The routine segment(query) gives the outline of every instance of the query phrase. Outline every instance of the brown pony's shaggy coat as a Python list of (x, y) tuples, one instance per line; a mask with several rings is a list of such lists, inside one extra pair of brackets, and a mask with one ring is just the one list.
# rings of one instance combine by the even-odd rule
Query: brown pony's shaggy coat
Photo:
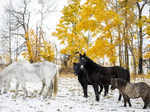
[(131, 83), (119, 78), (115, 78), (111, 80), (111, 85), (112, 85), (111, 89), (113, 90), (117, 88), (123, 96), (124, 100), (124, 105), (126, 108), (126, 102), (128, 102), (129, 106), (131, 106), (130, 99), (131, 98), (133, 99), (141, 97), (144, 103), (144, 105), (143, 109), (145, 109), (150, 102), (150, 86), (147, 84), (143, 82), (133, 83)]

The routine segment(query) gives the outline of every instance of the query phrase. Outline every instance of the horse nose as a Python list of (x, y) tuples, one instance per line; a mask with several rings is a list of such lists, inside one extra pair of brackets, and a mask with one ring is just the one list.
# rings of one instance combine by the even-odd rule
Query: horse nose
[(76, 73), (73, 74), (76, 76), (78, 76), (78, 74)]
[(111, 86), (111, 90), (114, 90), (113, 86)]
[(80, 68), (83, 69), (84, 67), (82, 64)]
[(111, 88), (112, 90), (112, 85)]

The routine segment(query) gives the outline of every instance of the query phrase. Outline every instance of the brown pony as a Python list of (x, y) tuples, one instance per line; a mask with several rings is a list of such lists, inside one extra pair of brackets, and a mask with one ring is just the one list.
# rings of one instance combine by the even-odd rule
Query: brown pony
[(113, 78), (115, 79), (111, 79), (111, 86), (112, 84), (111, 89), (113, 90), (117, 88), (123, 96), (124, 100), (124, 105), (126, 108), (126, 103), (127, 101), (130, 107), (131, 107), (130, 98), (134, 99), (137, 98), (141, 97), (144, 103), (144, 105), (143, 109), (145, 109), (150, 102), (150, 86), (147, 84), (143, 82), (133, 83), (131, 83), (119, 78)]

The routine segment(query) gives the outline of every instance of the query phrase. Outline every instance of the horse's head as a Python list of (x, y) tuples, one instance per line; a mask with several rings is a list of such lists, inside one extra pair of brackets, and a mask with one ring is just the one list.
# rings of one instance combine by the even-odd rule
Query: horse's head
[(79, 57), (79, 63), (80, 61), (81, 65), (84, 65), (82, 66), (86, 65), (89, 60), (89, 59), (86, 55), (84, 52), (83, 56), (81, 53)]
[(80, 65), (81, 67), (80, 63), (73, 63), (73, 68), (75, 76), (76, 75), (78, 75), (80, 71)]
[(85, 71), (84, 66), (82, 64), (78, 63), (73, 63), (73, 67), (74, 73), (75, 75), (79, 75), (80, 73)]

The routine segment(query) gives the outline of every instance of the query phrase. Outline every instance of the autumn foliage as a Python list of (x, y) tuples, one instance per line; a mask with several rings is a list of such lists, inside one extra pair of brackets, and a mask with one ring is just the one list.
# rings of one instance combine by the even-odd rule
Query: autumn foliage
[[(138, 64), (141, 73), (142, 69), (141, 63), (144, 57), (146, 58), (150, 58), (149, 52), (143, 53), (144, 48), (142, 48), (144, 39), (149, 40), (145, 37), (150, 35), (150, 27), (149, 23), (150, 23), (149, 17), (142, 15), (143, 13), (142, 11), (144, 7), (149, 2), (140, 0), (69, 0), (67, 5), (63, 8), (61, 17), (58, 24), (55, 32), (53, 32), (53, 36), (57, 37), (61, 42), (64, 46), (64, 50), (63, 48), (60, 53), (69, 55), (73, 57), (75, 56), (77, 51), (82, 53), (86, 52), (88, 56), (96, 61), (100, 59), (108, 58), (110, 65), (115, 65), (119, 62), (120, 66), (123, 66), (129, 69), (130, 65), (133, 66), (134, 72), (136, 75)], [(73, 58), (69, 59), (74, 60)]]
[(112, 31), (117, 27), (117, 25), (121, 24), (121, 20), (119, 17), (119, 15), (112, 10), (107, 9), (107, 2), (104, 0), (88, 0), (82, 4), (80, 0), (71, 0), (68, 6), (65, 6), (63, 10), (62, 11), (63, 15), (60, 20), (59, 24), (57, 26), (56, 32), (53, 33), (54, 36), (58, 37), (58, 39), (62, 41), (60, 42), (65, 45), (65, 48), (60, 51), (64, 54), (76, 55), (75, 54), (75, 52), (79, 51), (80, 52), (87, 52), (87, 55), (91, 57), (93, 59), (103, 58), (104, 56), (108, 57), (111, 63), (115, 63), (116, 59), (116, 51), (115, 47), (116, 43), (116, 39), (114, 38), (113, 37)]
[(44, 58), (44, 60), (53, 61), (54, 59), (54, 50), (51, 44), (46, 41), (43, 39), (39, 40), (41, 39), (35, 34), (37, 33), (33, 32), (35, 31), (31, 29), (30, 31), (25, 34), (26, 43), (27, 49), (27, 51), (23, 52), (22, 55), (23, 55), (25, 59), (29, 60), (31, 62), (38, 62), (43, 60)]

